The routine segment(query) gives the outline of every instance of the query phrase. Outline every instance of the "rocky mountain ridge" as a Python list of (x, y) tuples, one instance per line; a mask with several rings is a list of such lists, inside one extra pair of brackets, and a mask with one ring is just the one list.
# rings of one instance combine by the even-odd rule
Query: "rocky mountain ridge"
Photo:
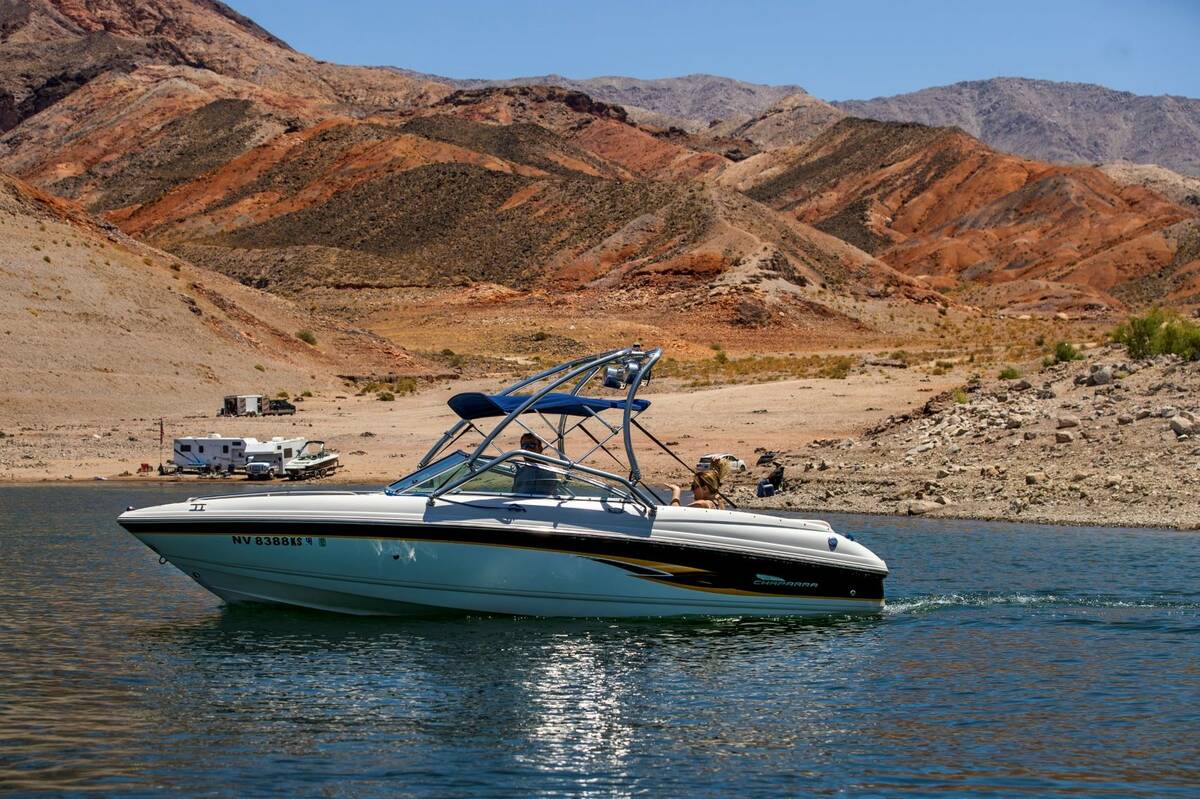
[(1169, 95), (1145, 96), (1089, 84), (1004, 77), (981, 81), (970, 81), (889, 97), (833, 103), (839, 109), (851, 115), (890, 121), (915, 122), (936, 126), (956, 126), (998, 149), (1052, 162), (1089, 163), (1119, 160), (1160, 165), (1186, 175), (1200, 176), (1200, 100)]
[[(1173, 226), (1194, 227), (1197, 214), (1139, 186), (1121, 186), (1093, 168), (1056, 166), (997, 153), (959, 130), (846, 118), (803, 146), (765, 151), (724, 171), (719, 181), (879, 257), (903, 273), (920, 277), (931, 287), (954, 292), (974, 303), (1027, 311), (1116, 309), (1126, 285), (1152, 276), (1194, 273), (1200, 265), (1189, 237), (1178, 235)], [(1187, 301), (1200, 302), (1200, 295), (1186, 294)]]
[(807, 94), (801, 86), (759, 84), (708, 74), (700, 74), (652, 79), (612, 76), (577, 79), (554, 74), (506, 79), (456, 79), (404, 70), (397, 70), (403, 74), (465, 89), (543, 85), (565, 88), (586, 94), (598, 100), (623, 106), (639, 121), (681, 126), (694, 131), (703, 129), (716, 120), (748, 120), (790, 96)]
[[(1200, 301), (1192, 224), (1197, 211), (1085, 167), (1060, 168), (997, 153), (959, 130), (851, 119), (808, 95), (792, 93), (776, 103), (766, 121), (696, 133), (637, 124), (626, 108), (566, 87), (515, 85), (460, 89), (387, 71), (318, 63), (203, 0), (14, 0), (2, 48), (20, 48), (29, 62), (0, 62), (0, 81), (23, 86), (61, 67), (62, 48), (83, 48), (101, 71), (0, 136), (0, 168), (102, 214), (131, 234), (247, 283), (285, 293), (340, 291), (339, 308), (358, 290), (433, 287), (480, 280), (520, 291), (606, 290), (623, 281), (645, 292), (683, 290), (718, 307), (734, 291), (773, 311), (741, 316), (764, 319), (799, 308), (834, 318), (839, 301), (865, 297), (946, 304), (940, 290), (972, 304), (1029, 311), (1101, 313), (1166, 297), (1182, 302)], [(132, 63), (110, 57), (112, 52), (135, 53)]]

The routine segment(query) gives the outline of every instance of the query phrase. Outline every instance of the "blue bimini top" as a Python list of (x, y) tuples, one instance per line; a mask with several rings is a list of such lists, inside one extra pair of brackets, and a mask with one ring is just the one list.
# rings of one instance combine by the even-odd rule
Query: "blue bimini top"
[[(530, 395), (491, 395), (475, 392), (467, 392), (451, 396), (447, 405), (465, 420), (493, 417), (506, 416), (528, 400)], [(607, 399), (577, 396), (563, 393), (549, 393), (539, 399), (524, 412), (539, 412), (558, 415), (588, 416), (612, 409), (626, 409), (627, 402), (623, 399)], [(633, 399), (632, 410), (638, 414), (650, 406), (650, 401), (643, 399)]]

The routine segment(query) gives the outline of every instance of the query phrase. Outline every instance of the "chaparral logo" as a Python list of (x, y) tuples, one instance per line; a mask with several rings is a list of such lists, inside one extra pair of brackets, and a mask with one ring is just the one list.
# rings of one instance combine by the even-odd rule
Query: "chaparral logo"
[(790, 581), (776, 576), (764, 574), (756, 574), (754, 584), (760, 586), (774, 586), (772, 587), (784, 586), (796, 588), (817, 588), (819, 584), (814, 582)]

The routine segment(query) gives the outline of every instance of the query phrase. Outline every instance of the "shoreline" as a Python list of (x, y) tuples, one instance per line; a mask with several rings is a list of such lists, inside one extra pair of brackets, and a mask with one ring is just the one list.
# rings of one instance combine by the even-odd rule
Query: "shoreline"
[[(659, 383), (647, 425), (690, 464), (705, 453), (732, 452), (750, 468), (730, 477), (724, 489), (745, 510), (797, 512), (815, 516), (836, 512), (949, 519), (1125, 528), (1200, 530), (1200, 364), (1167, 357), (1132, 363), (1121, 347), (1091, 349), (1082, 360), (1029, 368), (1025, 378), (987, 379), (960, 368), (941, 375), (928, 370), (871, 368), (840, 379), (812, 378), (698, 387)], [(296, 417), (211, 418), (190, 407), (167, 424), (167, 437), (209, 430), (267, 439), (277, 434), (325, 439), (341, 456), (343, 467), (335, 476), (307, 481), (251, 481), (244, 478), (136, 475), (139, 463), (158, 464), (160, 453), (156, 418), (40, 420), (38, 425), (5, 425), (11, 432), (0, 438), (0, 487), (69, 484), (186, 485), (197, 495), (237, 491), (277, 492), (381, 487), (411, 472), (433, 437), (454, 422), (445, 400), (459, 391), (492, 389), (495, 379), (479, 378), (440, 385), (383, 403), (370, 396), (322, 394), (304, 400)], [(691, 471), (648, 445), (638, 447), (641, 471), (653, 485), (689, 480)], [(772, 498), (756, 498), (754, 486), (780, 468), (778, 492)], [(774, 460), (757, 467), (760, 454), (770, 452)]]
[[(753, 502), (757, 497), (735, 496), (740, 511), (755, 513), (783, 512), (789, 514), (804, 514), (811, 518), (820, 519), (829, 514), (879, 517), (884, 518), (928, 518), (940, 521), (975, 521), (1013, 524), (1114, 529), (1151, 529), (1200, 533), (1200, 523), (1190, 526), (1167, 521), (1157, 522), (1087, 518), (1064, 519), (1047, 516), (1026, 517), (1010, 514), (974, 513), (951, 510), (952, 506), (945, 506), (945, 511), (916, 515), (899, 510), (889, 510), (883, 507), (871, 510), (858, 508), (844, 509), (799, 505)], [(149, 479), (139, 478), (88, 479), (70, 480), (54, 478), (0, 482), (0, 494), (9, 489), (76, 486), (101, 488), (116, 486), (172, 486), (190, 483), (218, 486), (247, 485), (261, 485), (265, 492), (277, 487), (281, 490), (321, 490), (325, 485), (338, 490), (353, 486), (360, 490), (371, 490), (362, 486), (371, 480), (331, 479), (316, 481), (252, 481), (244, 479), (210, 479), (202, 481), (193, 477)], [(387, 483), (380, 482), (380, 490)]]

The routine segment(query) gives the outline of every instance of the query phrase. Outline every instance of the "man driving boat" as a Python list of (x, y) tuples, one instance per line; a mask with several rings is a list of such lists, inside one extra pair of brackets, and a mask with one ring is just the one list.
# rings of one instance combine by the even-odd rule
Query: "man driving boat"
[[(518, 466), (514, 476), (513, 493), (518, 494), (538, 496), (552, 496), (558, 493), (559, 476), (554, 472), (541, 466), (534, 461), (528, 459)], [(535, 434), (527, 432), (520, 439), (520, 449), (540, 455), (544, 448), (542, 441)]]

